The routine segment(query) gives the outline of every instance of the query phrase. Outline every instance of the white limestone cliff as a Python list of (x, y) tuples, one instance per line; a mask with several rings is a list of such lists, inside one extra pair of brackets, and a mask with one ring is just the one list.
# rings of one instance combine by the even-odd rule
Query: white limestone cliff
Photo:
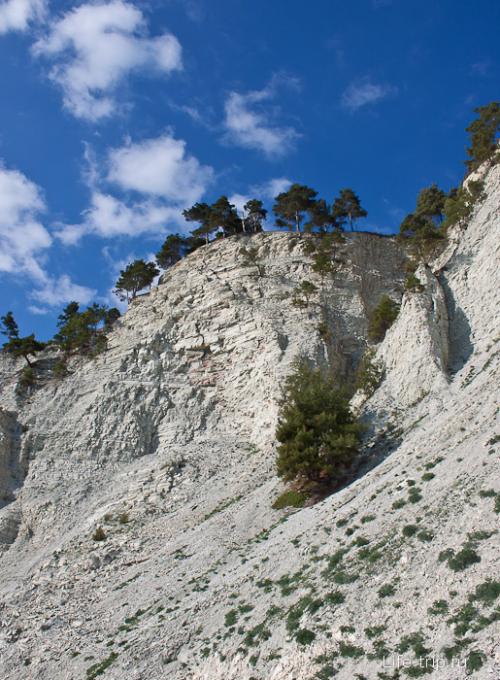
[[(112, 333), (108, 351), (91, 362), (75, 360), (70, 376), (61, 381), (50, 379), (27, 395), (17, 386), (16, 368), (7, 357), (0, 357), (0, 403), (9, 416), (0, 416), (0, 474), (9, 494), (0, 513), (1, 570), (0, 587), (0, 658), (5, 678), (49, 679), (91, 677), (146, 679), (312, 678), (322, 668), (336, 669), (339, 678), (375, 677), (384, 670), (382, 649), (393, 655), (405, 647), (405, 635), (421, 633), (424, 647), (436, 655), (470, 637), (455, 653), (455, 659), (480, 658), (479, 678), (498, 671), (492, 604), (474, 599), (476, 587), (495, 575), (498, 486), (498, 275), (500, 166), (486, 174), (487, 197), (466, 228), (455, 229), (437, 263), (416, 270), (424, 291), (404, 293), (400, 313), (375, 356), (385, 367), (385, 379), (371, 398), (357, 405), (371, 426), (363, 475), (315, 506), (295, 511), (273, 511), (271, 504), (282, 487), (274, 475), (274, 436), (281, 382), (300, 353), (346, 376), (366, 347), (367, 317), (383, 293), (401, 299), (404, 255), (393, 239), (361, 234), (347, 235), (332, 278), (313, 274), (304, 239), (283, 233), (251, 236), (264, 272), (248, 264), (242, 250), (247, 240), (232, 238), (201, 249), (175, 266), (152, 293), (136, 300)], [(470, 543), (480, 560), (456, 573), (440, 555), (446, 548), (458, 552)], [(301, 280), (312, 280), (321, 291), (302, 309), (291, 304), (293, 290)], [(479, 611), (462, 636), (451, 621), (470, 600)], [(442, 679), (466, 678), (468, 670), (449, 661), (439, 670)], [(429, 614), (436, 601), (446, 601), (447, 613)], [(98, 525), (104, 528), (106, 541), (93, 541), (92, 535)], [(316, 636), (295, 639), (296, 626)], [(410, 644), (404, 654), (417, 663)], [(402, 532), (406, 526), (416, 527), (413, 536)], [(14, 460), (24, 472), (13, 476)]]

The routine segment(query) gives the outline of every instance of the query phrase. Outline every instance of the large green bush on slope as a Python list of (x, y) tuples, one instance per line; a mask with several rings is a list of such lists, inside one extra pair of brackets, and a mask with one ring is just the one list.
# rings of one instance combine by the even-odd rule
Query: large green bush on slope
[(308, 482), (333, 481), (343, 476), (358, 452), (360, 434), (362, 429), (351, 413), (346, 395), (337, 389), (332, 378), (323, 375), (320, 370), (311, 368), (305, 360), (298, 360), (285, 384), (276, 436), (278, 442), (277, 473), (286, 481), (298, 480)]

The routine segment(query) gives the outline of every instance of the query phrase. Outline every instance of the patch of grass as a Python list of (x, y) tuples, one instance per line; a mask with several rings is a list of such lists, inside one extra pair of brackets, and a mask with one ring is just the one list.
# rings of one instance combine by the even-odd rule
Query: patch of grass
[(408, 493), (408, 501), (411, 503), (418, 503), (422, 498), (422, 496), (419, 488), (415, 486), (416, 487), (411, 487)]
[(362, 547), (367, 545), (371, 542), (366, 538), (362, 536), (358, 536), (353, 542), (353, 546), (354, 545), (358, 547)]
[(336, 524), (337, 527), (340, 528), (348, 524), (349, 520), (348, 518), (342, 518), (337, 521)]
[(368, 627), (364, 629), (365, 635), (370, 639), (372, 639), (378, 637), (386, 630), (386, 626), (382, 625), (378, 626), (376, 626)]
[(473, 542), (476, 541), (480, 541), (489, 539), (493, 535), (498, 532), (496, 530), (494, 531), (479, 531), (473, 532), (468, 534), (468, 539)]
[(403, 636), (397, 648), (397, 653), (403, 654), (407, 652), (411, 649), (417, 658), (427, 657), (431, 652), (431, 650), (424, 646), (425, 637), (420, 631)]
[(485, 489), (487, 490), (483, 490), (479, 491), (479, 495), (481, 498), (485, 498), (496, 497), (497, 493), (494, 489)]
[(301, 617), (307, 612), (314, 613), (322, 606), (323, 602), (319, 599), (314, 599), (310, 596), (305, 596), (289, 609), (286, 622), (286, 627), (289, 633), (294, 633), (299, 629)]
[(406, 500), (401, 498), (393, 502), (392, 507), (394, 509), (399, 509), (403, 508), (406, 504)]
[(426, 464), (425, 464), (424, 468), (428, 470), (433, 468), (438, 464), (444, 460), (444, 458), (442, 457), (437, 457), (437, 458), (430, 462)]
[(293, 490), (289, 490), (284, 492), (276, 499), (272, 505), (272, 508), (278, 510), (286, 508), (286, 507), (301, 508), (303, 507), (308, 497), (306, 494)]
[(452, 659), (462, 652), (463, 649), (475, 641), (471, 638), (463, 638), (461, 639), (455, 639), (455, 644), (450, 646), (443, 647), (441, 651), (443, 655), (448, 662), (452, 661)]
[(485, 604), (493, 604), (500, 595), (500, 582), (495, 580), (489, 579), (477, 586), (474, 593), (468, 596), (469, 602), (479, 601)]
[(235, 625), (239, 617), (239, 614), (237, 610), (234, 609), (229, 611), (225, 614), (224, 625), (227, 627), (231, 627)]
[(344, 570), (339, 570), (334, 574), (333, 578), (334, 582), (340, 585), (350, 584), (356, 581), (360, 576), (354, 572), (347, 572)]
[(480, 650), (473, 650), (468, 654), (466, 664), (466, 668), (468, 673), (470, 674), (479, 670), (484, 664), (487, 659), (486, 655)]
[(365, 524), (373, 521), (376, 519), (376, 515), (370, 514), (368, 515), (362, 516), (360, 520), (362, 524)]
[(425, 482), (432, 480), (435, 476), (435, 474), (430, 472), (429, 472), (422, 474), (421, 480)]
[(468, 546), (465, 546), (456, 554), (448, 559), (448, 565), (454, 572), (462, 571), (469, 567), (473, 564), (478, 563), (482, 560), (474, 549)]
[(478, 615), (478, 611), (470, 602), (462, 607), (451, 617), (447, 621), (448, 624), (454, 624), (455, 626), (454, 630), (455, 634), (461, 637), (465, 635), (472, 627), (474, 621)]
[(396, 590), (396, 588), (391, 584), (385, 584), (379, 588), (378, 593), (379, 598), (384, 598), (389, 597), (395, 594)]
[(246, 646), (255, 646), (261, 641), (265, 641), (271, 638), (272, 635), (269, 629), (266, 627), (264, 621), (247, 632), (243, 640), (243, 644)]
[(302, 645), (308, 645), (312, 643), (316, 637), (315, 633), (311, 630), (304, 628), (300, 628), (302, 629), (298, 629), (294, 635), (295, 640)]
[(124, 512), (125, 513), (121, 513), (118, 517), (118, 522), (123, 525), (129, 523), (130, 521), (130, 519), (128, 513)]
[(325, 603), (326, 603), (330, 605), (336, 605), (341, 604), (345, 601), (345, 597), (341, 592), (337, 590), (330, 593), (325, 596)]
[(442, 600), (437, 600), (433, 602), (432, 606), (427, 609), (428, 613), (435, 616), (441, 615), (448, 614), (449, 606), (446, 600), (440, 599)]
[(348, 658), (359, 658), (365, 655), (365, 652), (363, 648), (350, 644), (341, 641), (339, 645), (339, 650), (340, 656)]
[(372, 564), (383, 557), (383, 553), (379, 550), (379, 546), (375, 546), (371, 548), (369, 547), (361, 547), (357, 554), (359, 558), (371, 564)]
[(108, 657), (101, 662), (93, 665), (86, 671), (87, 680), (92, 680), (97, 677), (103, 674), (107, 668), (111, 666), (117, 658), (119, 654), (112, 652)]
[(430, 542), (434, 539), (434, 535), (431, 531), (424, 529), (422, 529), (417, 535), (417, 537), (420, 541), (425, 542)]
[(418, 532), (419, 528), (417, 525), (413, 525), (411, 524), (403, 527), (402, 534), (406, 537), (411, 537), (415, 535)]

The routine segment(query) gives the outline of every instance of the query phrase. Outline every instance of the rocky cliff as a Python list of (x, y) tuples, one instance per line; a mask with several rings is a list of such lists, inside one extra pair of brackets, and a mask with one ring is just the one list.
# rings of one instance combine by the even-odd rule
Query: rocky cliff
[[(91, 361), (74, 360), (69, 377), (51, 380), (49, 355), (45, 379), (31, 392), (20, 386), (18, 368), (5, 356), (0, 357), (0, 492), (1, 605), (0, 658), (5, 678), (184, 678), (397, 678), (397, 654), (415, 674), (434, 671), (420, 662), (433, 656), (440, 661), (439, 677), (453, 679), (499, 671), (495, 655), (495, 548), (498, 544), (498, 407), (494, 397), (498, 378), (498, 268), (500, 167), (487, 173), (487, 197), (466, 228), (455, 229), (437, 261), (416, 270), (424, 290), (403, 294), (405, 255), (392, 238), (350, 233), (336, 254), (333, 274), (322, 277), (312, 270), (307, 238), (271, 233), (218, 241), (177, 263), (150, 294), (138, 298), (111, 334), (108, 351)], [(273, 510), (271, 504), (282, 488), (274, 473), (274, 438), (280, 387), (298, 353), (331, 367), (346, 381), (367, 345), (367, 318), (383, 293), (402, 301), (401, 312), (375, 355), (385, 370), (382, 384), (369, 399), (359, 393), (352, 402), (368, 425), (359, 478), (317, 505), (299, 510)], [(293, 305), (294, 290), (305, 279), (319, 288), (306, 306)], [(92, 540), (97, 526), (104, 530), (105, 541)], [(248, 247), (256, 248), (257, 258), (248, 258)]]

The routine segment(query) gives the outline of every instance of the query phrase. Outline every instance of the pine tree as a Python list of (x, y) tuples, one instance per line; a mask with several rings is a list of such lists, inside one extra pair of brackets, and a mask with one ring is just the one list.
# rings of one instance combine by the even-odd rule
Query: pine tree
[(500, 157), (498, 143), (498, 139), (500, 132), (500, 103), (495, 101), (473, 110), (478, 116), (466, 129), (470, 138), (470, 146), (467, 150), (468, 158), (465, 162), (469, 171), (472, 172), (484, 162), (496, 158), (497, 161)]
[(368, 213), (362, 206), (359, 198), (352, 189), (348, 188), (341, 190), (338, 198), (335, 199), (332, 209), (332, 215), (342, 227), (348, 221), (351, 231), (353, 231), (353, 226), (355, 221), (360, 218), (366, 217)]
[(310, 188), (304, 185), (292, 184), (290, 188), (285, 192), (280, 193), (275, 199), (275, 203), (273, 207), (273, 211), (276, 217), (276, 225), (279, 227), (286, 227), (290, 230), (295, 229), (296, 232), (300, 232), (302, 223), (306, 214), (313, 210), (315, 203), (317, 192)]
[(32, 365), (29, 357), (41, 351), (46, 347), (45, 343), (37, 341), (34, 334), (28, 336), (20, 337), (18, 325), (14, 318), (13, 314), (10, 310), (6, 315), (0, 318), (0, 333), (6, 336), (9, 340), (3, 346), (4, 350), (15, 358), (23, 357), (31, 369)]
[(305, 225), (305, 230), (311, 232), (316, 230), (320, 233), (328, 233), (331, 229), (336, 230), (340, 230), (341, 228), (338, 220), (324, 199), (317, 199), (314, 203), (309, 211), (310, 220)]
[(307, 482), (334, 481), (342, 477), (352, 463), (358, 451), (360, 435), (362, 430), (350, 411), (347, 397), (337, 389), (331, 377), (324, 376), (320, 370), (311, 368), (305, 360), (297, 360), (294, 365), (292, 373), (285, 382), (276, 436), (279, 443), (278, 447), (277, 468), (278, 475), (287, 481), (298, 480)]
[(263, 206), (262, 200), (254, 199), (250, 199), (243, 207), (245, 214), (245, 216), (242, 221), (243, 231), (249, 233), (255, 233), (263, 231), (263, 223), (265, 220), (267, 215), (267, 211)]
[(439, 188), (435, 183), (430, 186), (421, 190), (417, 198), (415, 214), (423, 219), (436, 225), (439, 225), (442, 221), (444, 216), (443, 214), (446, 195), (444, 191)]
[(198, 223), (199, 227), (193, 230), (192, 235), (195, 237), (204, 237), (206, 245), (209, 243), (209, 235), (215, 231), (218, 227), (211, 219), (212, 213), (211, 207), (206, 203), (195, 203), (190, 209), (184, 210), (182, 214), (187, 221), (193, 221)]
[(154, 263), (138, 259), (129, 264), (125, 269), (121, 271), (117, 282), (115, 291), (121, 299), (129, 301), (135, 299), (138, 293), (146, 287), (150, 287), (154, 279), (159, 273), (159, 271)]
[(232, 204), (231, 204), (226, 196), (222, 196), (210, 206), (210, 211), (209, 222), (216, 229), (221, 228), (224, 236), (229, 236), (238, 233), (242, 231), (242, 222), (236, 211), (236, 207)]
[(381, 342), (384, 338), (387, 331), (392, 325), (399, 313), (400, 305), (387, 295), (383, 295), (372, 313), (370, 317), (368, 329), (368, 337), (371, 342)]
[(167, 269), (178, 262), (189, 248), (187, 241), (187, 239), (179, 234), (171, 234), (167, 236), (160, 250), (156, 255), (156, 261), (159, 267), (163, 269)]

